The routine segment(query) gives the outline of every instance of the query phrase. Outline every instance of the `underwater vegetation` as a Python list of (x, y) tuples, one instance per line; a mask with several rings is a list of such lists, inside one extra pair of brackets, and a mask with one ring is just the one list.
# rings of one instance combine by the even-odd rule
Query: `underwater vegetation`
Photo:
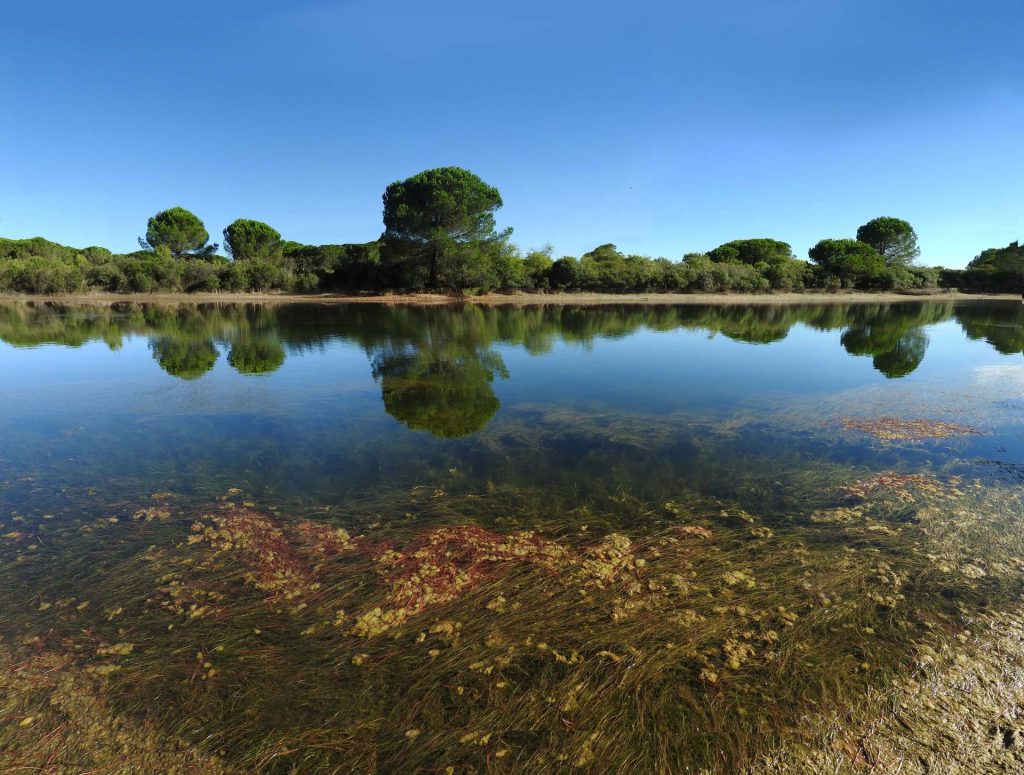
[(692, 494), (642, 505), (652, 516), (632, 529), (608, 530), (582, 512), (555, 531), (485, 529), (464, 516), (489, 502), (478, 494), (416, 491), (385, 506), (396, 517), (352, 528), (251, 500), (235, 489), (210, 503), (158, 492), (146, 503), (103, 504), (109, 516), (76, 519), (7, 516), (0, 528), (0, 644), (7, 687), (0, 727), (0, 768), (31, 767), (59, 772), (84, 765), (145, 772), (489, 771), (734, 772), (750, 766), (795, 772), (817, 760), (853, 767), (863, 760), (892, 763), (902, 732), (872, 726), (864, 745), (843, 738), (886, 711), (886, 696), (920, 697), (929, 681), (945, 681), (939, 663), (966, 670), (949, 651), (1004, 621), (1024, 590), (1024, 540), (1016, 525), (1024, 513), (1021, 493), (967, 480), (888, 470), (858, 477), (835, 470), (816, 483), (804, 509), (768, 515)]
[(845, 428), (869, 434), (883, 441), (903, 441), (927, 439), (939, 439), (978, 434), (977, 429), (955, 423), (939, 420), (901, 418), (897, 417), (866, 418), (845, 417), (840, 421)]
[[(80, 352), (15, 353), (29, 371), (11, 376), (14, 389), (0, 421), (0, 772), (487, 773), (979, 772), (1024, 770), (1021, 671), (1024, 660), (1020, 365), (968, 341), (970, 369), (878, 377), (906, 374), (933, 345), (948, 364), (959, 330), (931, 324), (956, 319), (1012, 355), (1017, 308), (946, 304), (775, 308), (396, 308), (119, 305), (114, 311), (26, 304), (0, 306), (0, 333), (11, 343), (131, 343), (130, 358)], [(849, 373), (770, 381), (767, 344), (785, 338), (795, 326), (830, 332)], [(664, 337), (646, 354), (600, 341), (639, 331), (698, 331), (730, 341)], [(45, 382), (61, 354), (84, 368), (69, 387)], [(524, 354), (549, 353), (554, 363), (528, 362)]]

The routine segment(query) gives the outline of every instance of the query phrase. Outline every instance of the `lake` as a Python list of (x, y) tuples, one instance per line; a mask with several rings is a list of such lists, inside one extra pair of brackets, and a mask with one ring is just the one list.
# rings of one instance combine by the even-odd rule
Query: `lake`
[(869, 719), (906, 678), (948, 659), (985, 623), (1014, 612), (1024, 588), (1024, 419), (1024, 306), (1016, 302), (912, 301), (898, 304), (525, 306), (330, 304), (116, 304), (111, 307), (16, 301), (0, 303), (0, 652), (10, 674), (0, 688), (0, 768), (50, 765), (222, 772), (733, 772), (783, 760), (796, 770), (832, 736), (836, 718)]

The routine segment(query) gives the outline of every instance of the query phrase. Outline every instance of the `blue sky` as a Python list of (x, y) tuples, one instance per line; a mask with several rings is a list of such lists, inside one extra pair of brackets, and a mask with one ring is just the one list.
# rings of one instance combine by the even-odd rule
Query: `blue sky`
[(500, 189), (506, 203), (498, 217), (523, 247), (552, 243), (557, 254), (578, 254), (607, 241), (629, 252), (674, 258), (737, 238), (768, 236), (789, 241), (800, 256), (819, 238), (853, 236), (858, 225), (879, 214), (908, 218), (918, 231), (924, 263), (960, 266), (981, 250), (1024, 237), (1024, 67), (1020, 44), (1024, 5), (1020, 0), (807, 0), (744, 2), (437, 2), (179, 0), (173, 3), (11, 1), (0, 14), (0, 234), (131, 250), (153, 212), (179, 204), (201, 216), (215, 240), (236, 216), (266, 220), (289, 238), (309, 243), (371, 241), (382, 231), (380, 196), (387, 183), (436, 165), (466, 166)]

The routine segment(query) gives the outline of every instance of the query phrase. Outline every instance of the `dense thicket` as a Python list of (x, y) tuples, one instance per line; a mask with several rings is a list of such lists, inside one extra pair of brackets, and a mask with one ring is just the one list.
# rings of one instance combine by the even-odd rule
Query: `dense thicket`
[(224, 245), (231, 258), (219, 257), (200, 218), (184, 208), (174, 207), (150, 217), (140, 251), (118, 255), (99, 247), (76, 249), (42, 239), (0, 240), (0, 292), (39, 294), (75, 293), (92, 289), (119, 292), (295, 291), (300, 292), (452, 291), (470, 294), (487, 291), (582, 292), (762, 292), (810, 289), (908, 289), (959, 287), (975, 290), (1024, 292), (1024, 251), (1015, 242), (1006, 248), (983, 251), (964, 271), (915, 266), (917, 235), (907, 221), (883, 215), (857, 228), (856, 238), (823, 239), (809, 250), (810, 262), (798, 259), (787, 242), (766, 238), (733, 240), (703, 253), (687, 253), (680, 261), (623, 253), (613, 244), (602, 244), (578, 257), (553, 257), (550, 247), (523, 252), (510, 242), (511, 229), (497, 229), (496, 214), (503, 204), (499, 191), (466, 169), (446, 167), (426, 171), (388, 186), (383, 197), (384, 232), (377, 241), (353, 244), (308, 245), (286, 240), (270, 224), (239, 218), (224, 229)]

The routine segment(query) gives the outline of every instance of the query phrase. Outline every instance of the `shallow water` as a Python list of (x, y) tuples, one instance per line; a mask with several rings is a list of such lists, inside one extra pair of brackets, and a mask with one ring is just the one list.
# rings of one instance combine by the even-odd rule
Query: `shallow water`
[[(1024, 306), (999, 302), (772, 306), (426, 307), (370, 305), (124, 305), (108, 308), (20, 302), (0, 305), (0, 629), (12, 652), (51, 656), (112, 702), (109, 712), (241, 770), (536, 771), (566, 769), (731, 771), (801, 737), (800, 720), (829, 707), (856, 706), (920, 664), (920, 654), (1020, 598), (1019, 487), (1024, 478)], [(54, 745), (25, 708), (9, 710), (0, 734), (0, 764), (36, 764)], [(67, 745), (53, 761), (145, 766), (148, 758)]]

